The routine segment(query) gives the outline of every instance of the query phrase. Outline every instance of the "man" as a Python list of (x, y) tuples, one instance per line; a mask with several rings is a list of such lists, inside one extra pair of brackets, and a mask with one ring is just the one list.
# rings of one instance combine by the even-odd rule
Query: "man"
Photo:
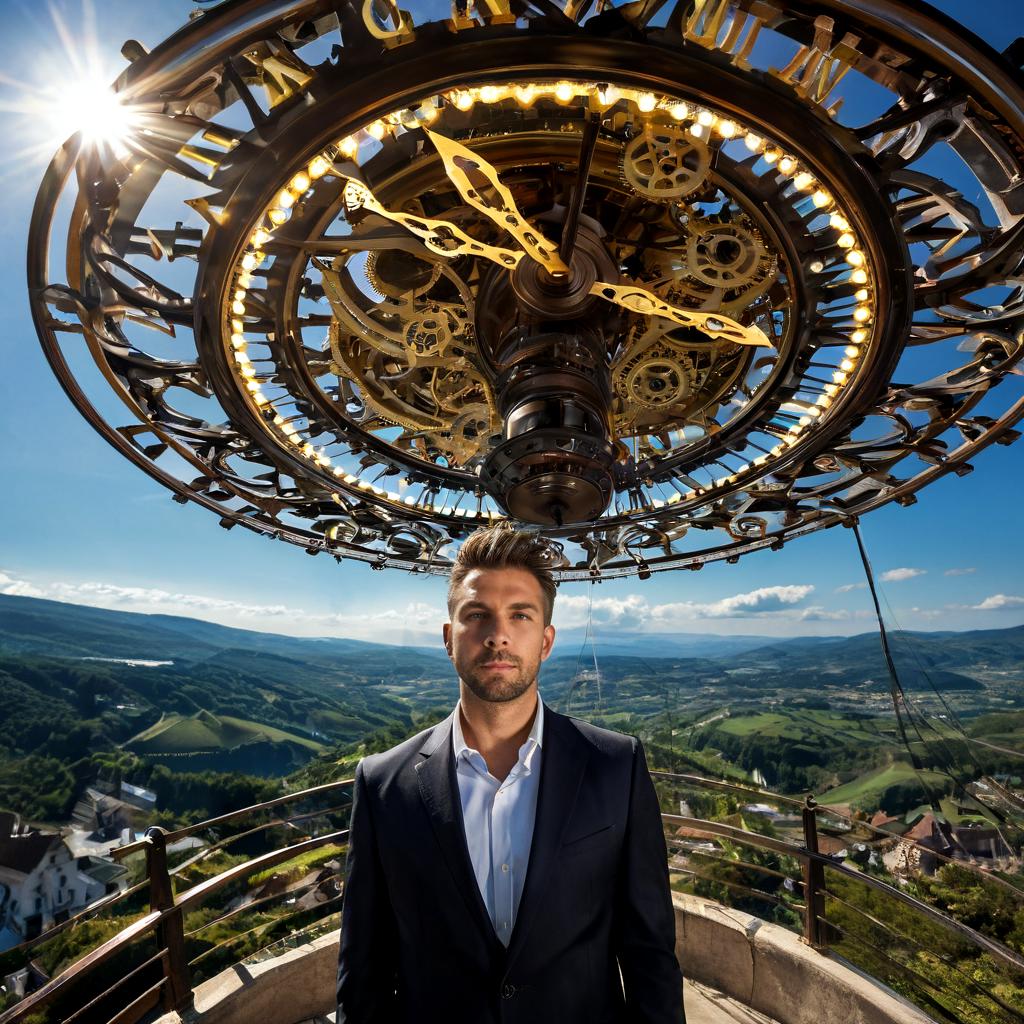
[(357, 768), (342, 922), (338, 982), (338, 1024), (683, 1024), (682, 979), (674, 954), (674, 918), (668, 883), (666, 850), (657, 801), (639, 741), (552, 712), (537, 697), (539, 664), (550, 655), (556, 630), (550, 624), (555, 591), (548, 548), (533, 535), (497, 526), (474, 534), (461, 547), (450, 580), (444, 644), (459, 676), (460, 700), (454, 712), (441, 723), (384, 753), (365, 758)]

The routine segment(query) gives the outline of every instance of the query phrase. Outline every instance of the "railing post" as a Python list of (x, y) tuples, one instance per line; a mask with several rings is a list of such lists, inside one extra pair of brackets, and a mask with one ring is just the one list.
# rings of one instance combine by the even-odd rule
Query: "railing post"
[(157, 944), (166, 954), (163, 963), (164, 985), (162, 993), (163, 1008), (168, 1011), (181, 1009), (191, 1004), (192, 995), (189, 971), (185, 953), (183, 916), (180, 909), (174, 909), (175, 905), (173, 887), (167, 864), (166, 843), (167, 831), (157, 825), (146, 829), (146, 861), (150, 890), (150, 910), (173, 911), (166, 915), (156, 929)]
[[(827, 947), (827, 931), (823, 920), (825, 912), (824, 890), (825, 882), (823, 865), (809, 857), (804, 860), (803, 867), (805, 913), (804, 938), (810, 946), (819, 951), (825, 951)], [(805, 851), (812, 854), (819, 853), (815, 806), (816, 802), (809, 794), (802, 809), (802, 816)]]

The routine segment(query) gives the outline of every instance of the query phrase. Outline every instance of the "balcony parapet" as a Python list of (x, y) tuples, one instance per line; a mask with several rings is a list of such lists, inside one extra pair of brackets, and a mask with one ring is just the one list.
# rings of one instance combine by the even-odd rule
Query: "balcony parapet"
[[(819, 1024), (823, 1021), (841, 1021), (845, 1024), (934, 1024), (931, 1018), (883, 985), (836, 958), (813, 950), (799, 937), (781, 927), (706, 899), (673, 893), (676, 922), (676, 953), (686, 978), (780, 1024)], [(154, 1024), (295, 1024), (333, 1014), (339, 934), (336, 930), (260, 963), (235, 965), (195, 988), (193, 1006), (184, 1012), (168, 1012)], [(703, 1007), (694, 1014), (687, 995), (691, 1019), (712, 1021), (713, 1011)]]

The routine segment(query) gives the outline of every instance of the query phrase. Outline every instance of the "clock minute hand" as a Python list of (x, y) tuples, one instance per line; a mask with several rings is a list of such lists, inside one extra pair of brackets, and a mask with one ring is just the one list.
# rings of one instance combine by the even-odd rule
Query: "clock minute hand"
[(363, 208), (386, 218), (404, 227), (422, 240), (427, 249), (439, 256), (450, 258), (466, 255), (483, 257), (507, 269), (514, 269), (525, 253), (485, 244), (474, 239), (457, 226), (449, 221), (390, 210), (380, 203), (368, 186), (335, 167), (333, 172), (345, 180), (344, 201), (348, 208)]
[[(562, 276), (570, 271), (559, 253), (559, 249), (531, 225), (517, 208), (510, 189), (501, 182), (496, 169), (472, 150), (446, 137), (424, 129), (442, 159), (447, 175), (466, 202), (492, 220), (516, 239), (528, 255), (547, 269), (553, 276)], [(497, 194), (498, 205), (488, 202), (475, 187), (469, 175), (469, 171), (476, 171), (482, 175)]]
[(712, 339), (732, 342), (737, 344), (760, 347), (774, 347), (772, 343), (757, 326), (744, 326), (720, 313), (709, 313), (681, 308), (666, 302), (650, 291), (633, 284), (621, 285), (598, 282), (591, 287), (590, 294), (598, 296), (639, 314), (665, 318), (683, 326), (696, 328)]

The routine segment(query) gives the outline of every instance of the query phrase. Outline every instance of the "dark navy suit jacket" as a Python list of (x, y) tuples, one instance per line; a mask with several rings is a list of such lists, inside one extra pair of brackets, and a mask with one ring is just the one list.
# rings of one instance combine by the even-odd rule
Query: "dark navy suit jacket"
[(507, 950), (496, 937), (477, 885), (466, 845), (451, 742), (452, 717), (385, 753), (366, 757), (357, 768), (342, 920), (338, 980), (339, 1024), (684, 1024), (681, 974), (674, 953), (674, 917), (668, 882), (666, 848), (656, 796), (640, 741), (552, 712), (545, 706), (540, 788), (528, 870), (513, 933)]

